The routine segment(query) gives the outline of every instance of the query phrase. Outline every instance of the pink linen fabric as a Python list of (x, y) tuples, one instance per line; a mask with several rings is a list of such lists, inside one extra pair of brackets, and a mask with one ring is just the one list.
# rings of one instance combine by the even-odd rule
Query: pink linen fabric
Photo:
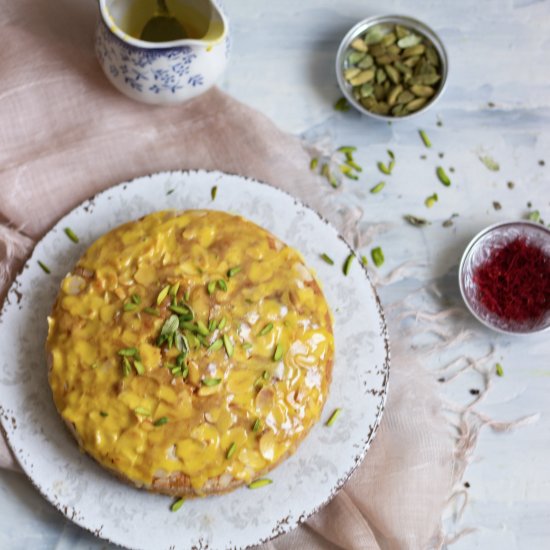
[[(126, 99), (110, 86), (95, 60), (92, 41), (97, 7), (91, 2), (32, 0), (0, 0), (0, 32), (4, 42), (0, 55), (0, 302), (22, 260), (28, 255), (33, 245), (62, 215), (93, 194), (119, 182), (157, 171), (188, 169), (214, 169), (262, 180), (285, 190), (338, 221), (326, 208), (332, 193), (308, 170), (309, 156), (298, 139), (279, 130), (273, 122), (216, 89), (186, 104), (169, 108), (145, 106)], [(342, 491), (324, 508), (298, 529), (263, 546), (267, 549), (423, 549), (441, 546), (440, 517), (453, 485), (453, 436), (448, 430), (433, 378), (409, 359), (409, 349), (394, 349), (388, 402), (379, 432), (366, 459)], [(0, 466), (18, 469), (0, 436)], [(390, 336), (399, 336), (397, 321), (394, 329), (390, 319)]]

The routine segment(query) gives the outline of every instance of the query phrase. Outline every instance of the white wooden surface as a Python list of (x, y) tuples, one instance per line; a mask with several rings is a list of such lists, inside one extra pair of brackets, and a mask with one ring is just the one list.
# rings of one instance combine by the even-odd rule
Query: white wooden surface
[[(550, 70), (549, 53), (550, 2), (531, 0), (396, 1), (324, 0), (277, 0), (234, 0), (225, 2), (233, 28), (233, 54), (228, 71), (221, 83), (223, 89), (266, 114), (287, 131), (304, 135), (307, 139), (328, 138), (336, 145), (353, 144), (360, 148), (356, 156), (365, 169), (360, 182), (347, 183), (341, 200), (362, 207), (367, 223), (386, 223), (389, 229), (375, 239), (387, 256), (382, 275), (409, 259), (421, 264), (412, 276), (381, 291), (386, 304), (429, 282), (438, 283), (451, 302), (459, 303), (455, 272), (463, 247), (475, 233), (490, 223), (523, 217), (529, 211), (528, 200), (550, 222)], [(459, 525), (447, 520), (451, 532), (468, 525), (479, 529), (452, 547), (458, 549), (549, 549), (550, 545), (550, 336), (522, 339), (494, 335), (471, 320), (468, 327), (477, 333), (473, 344), (463, 352), (480, 355), (493, 345), (506, 376), (496, 379), (482, 410), (502, 421), (540, 411), (539, 422), (506, 435), (483, 431), (473, 463), (466, 472), (470, 502)], [(419, 118), (390, 125), (371, 121), (353, 112), (336, 114), (331, 105), (339, 96), (334, 73), (334, 57), (340, 39), (357, 20), (379, 13), (399, 13), (419, 17), (439, 32), (450, 54), (450, 74), (447, 91), (436, 107)], [(41, 498), (23, 477), (0, 471), (0, 549), (103, 548), (107, 545), (68, 523)], [(370, 195), (368, 189), (382, 179), (376, 169), (376, 161), (385, 159), (388, 146), (397, 154), (396, 168), (382, 194)], [(448, 390), (453, 398), (463, 402), (479, 381), (468, 377)], [(422, 231), (403, 224), (401, 216), (407, 212), (429, 217), (434, 224)], [(455, 168), (452, 187), (446, 190), (435, 178), (434, 169), (437, 164)], [(477, 158), (480, 153), (489, 154), (501, 164), (500, 172), (489, 172)], [(416, 134), (420, 127), (427, 131), (434, 145), (430, 151), (424, 149)], [(429, 212), (423, 205), (424, 198), (437, 191), (441, 200)], [(454, 212), (461, 214), (452, 228), (444, 229), (440, 224)], [(503, 209), (495, 211), (491, 202), (500, 201)], [(513, 191), (507, 188), (507, 181), (516, 182)], [(435, 126), (439, 116), (444, 126)]]

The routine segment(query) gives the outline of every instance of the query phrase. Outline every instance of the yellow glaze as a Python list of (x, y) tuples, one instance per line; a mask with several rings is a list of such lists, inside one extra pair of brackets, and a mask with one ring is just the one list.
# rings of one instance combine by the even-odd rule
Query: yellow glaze
[[(320, 415), (330, 383), (334, 347), (330, 312), (322, 292), (298, 252), (282, 243), (268, 232), (243, 218), (213, 211), (158, 212), (115, 229), (94, 243), (63, 282), (49, 322), (47, 346), (50, 359), (50, 382), (55, 403), (64, 420), (73, 425), (82, 448), (103, 465), (141, 486), (152, 487), (155, 480), (176, 473), (185, 475), (196, 494), (225, 474), (240, 482), (250, 482), (292, 452)], [(190, 350), (184, 361), (187, 377), (171, 373), (179, 353), (175, 346), (158, 345), (159, 332), (172, 313), (168, 306), (186, 303), (194, 310), (194, 324), (225, 321), (222, 330), (214, 329), (201, 342), (182, 327), (181, 333), (189, 337)], [(135, 368), (125, 374), (120, 349), (137, 348), (136, 357), (127, 357), (130, 365), (138, 358), (144, 369), (140, 375)], [(233, 349), (231, 355), (224, 345), (209, 351), (208, 346), (225, 335)], [(173, 289), (159, 305), (156, 298), (168, 284)], [(209, 282), (224, 280), (228, 290), (215, 286), (209, 294)], [(277, 345), (282, 347), (282, 359), (274, 361)], [(258, 335), (269, 322), (274, 326), (268, 333)], [(238, 266), (240, 270), (230, 278), (227, 271)], [(159, 316), (145, 312), (143, 308), (155, 308)], [(133, 297), (137, 304), (125, 311)], [(204, 383), (219, 378), (217, 386)], [(168, 419), (162, 425), (153, 424), (161, 418)], [(231, 445), (236, 447), (227, 459)]]

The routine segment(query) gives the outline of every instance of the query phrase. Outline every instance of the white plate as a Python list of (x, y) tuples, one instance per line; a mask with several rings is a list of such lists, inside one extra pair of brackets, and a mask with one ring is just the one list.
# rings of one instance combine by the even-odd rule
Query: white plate
[[(90, 199), (69, 213), (38, 243), (32, 255), (10, 289), (0, 317), (0, 416), (11, 446), (24, 471), (43, 496), (75, 523), (112, 542), (135, 549), (199, 548), (220, 549), (245, 547), (263, 542), (294, 528), (331, 499), (361, 462), (376, 432), (384, 408), (389, 370), (389, 356), (387, 334), (380, 303), (364, 269), (355, 260), (347, 278), (340, 267), (351, 250), (332, 226), (303, 204), (276, 188), (236, 176), (204, 171), (162, 173), (118, 185)], [(316, 270), (335, 318), (335, 365), (328, 401), (319, 422), (292, 456), (269, 474), (274, 484), (258, 490), (242, 488), (226, 495), (188, 501), (176, 514), (169, 511), (171, 499), (141, 491), (119, 482), (78, 449), (55, 409), (48, 384), (44, 347), (47, 331), (46, 321), (62, 278), (94, 240), (117, 225), (160, 209), (209, 208), (243, 214), (303, 253), (307, 263)], [(323, 424), (337, 406), (343, 408), (342, 415), (331, 428)], [(80, 238), (80, 244), (73, 244), (63, 232), (70, 226)], [(337, 262), (332, 266), (325, 264), (318, 255), (324, 251)], [(51, 267), (51, 275), (45, 274), (37, 264), (39, 259)], [(210, 195), (213, 185), (219, 186), (215, 202)]]

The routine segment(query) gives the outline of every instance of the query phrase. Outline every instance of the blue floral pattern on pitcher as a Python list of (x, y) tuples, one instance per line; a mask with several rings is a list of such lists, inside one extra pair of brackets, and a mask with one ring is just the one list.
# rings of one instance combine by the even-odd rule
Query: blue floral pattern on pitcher
[(195, 96), (210, 88), (225, 67), (229, 54), (230, 46), (229, 33), (225, 34), (221, 44), (206, 48), (193, 45), (182, 45), (169, 48), (144, 48), (126, 42), (110, 30), (104, 21), (100, 21), (96, 30), (95, 47), (97, 57), (107, 77), (120, 91), (137, 100), (152, 103), (175, 103)]

